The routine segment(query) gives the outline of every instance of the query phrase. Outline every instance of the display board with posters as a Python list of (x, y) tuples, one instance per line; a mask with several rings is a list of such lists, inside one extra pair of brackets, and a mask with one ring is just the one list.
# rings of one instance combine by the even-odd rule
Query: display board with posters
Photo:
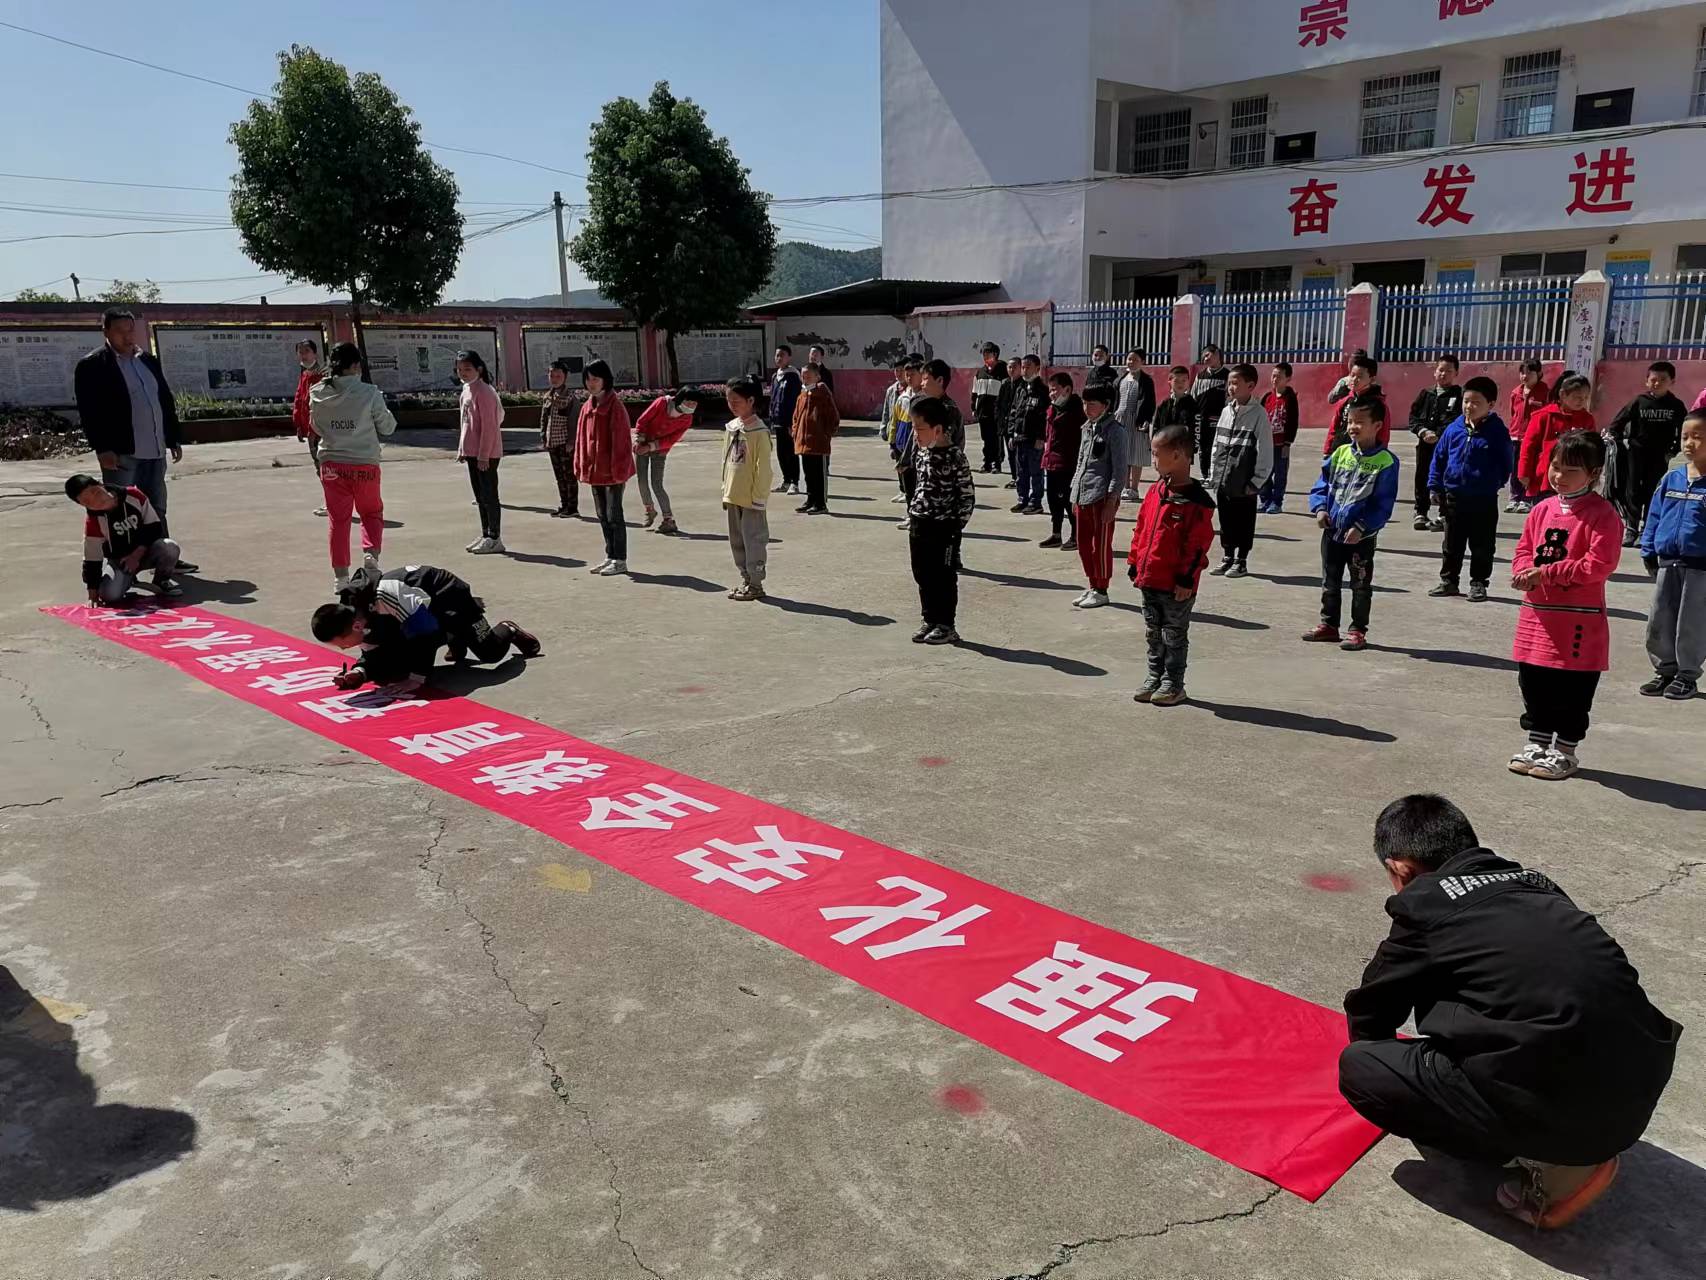
[[(749, 374), (763, 375), (768, 365), (763, 326), (739, 326), (729, 328), (683, 332), (674, 337), (679, 379), (683, 384), (721, 382), (738, 375)], [(806, 352), (802, 350), (795, 352), (796, 364), (803, 365)]]
[(150, 327), (155, 351), (174, 393), (192, 393), (216, 399), (286, 399), (294, 395), (301, 372), (295, 349), (300, 341), (312, 340), (323, 354), (325, 349), (324, 332), (319, 326), (288, 326), (187, 325), (157, 323)]
[(617, 386), (638, 386), (641, 380), (640, 371), (638, 330), (630, 327), (580, 328), (553, 326), (525, 326), (522, 331), (526, 384), (529, 389), (542, 390), (548, 387), (548, 370), (555, 359), (566, 358), (572, 367), (571, 384), (578, 387), (580, 370), (593, 360), (602, 359), (609, 364)]
[(451, 391), (460, 387), (454, 368), (457, 351), (474, 350), (482, 356), (494, 381), (500, 380), (497, 330), (490, 328), (451, 328), (435, 326), (418, 326), (403, 328), (366, 327), (364, 331), (371, 380), (386, 392)]
[(74, 371), (77, 360), (102, 345), (99, 327), (82, 328), (0, 328), (0, 405), (39, 407), (68, 407), (75, 404)]

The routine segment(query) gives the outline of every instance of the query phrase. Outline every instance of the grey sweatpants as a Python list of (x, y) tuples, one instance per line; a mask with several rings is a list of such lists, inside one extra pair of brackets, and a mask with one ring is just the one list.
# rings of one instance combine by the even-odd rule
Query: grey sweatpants
[(745, 582), (758, 586), (762, 584), (766, 573), (768, 534), (767, 514), (766, 510), (725, 504), (729, 543), (736, 568)]
[(1706, 658), (1706, 569), (1690, 568), (1680, 563), (1660, 566), (1651, 604), (1646, 644), (1649, 657), (1657, 674), (1699, 681)]
[(115, 604), (122, 600), (142, 571), (151, 569), (160, 574), (170, 575), (180, 559), (180, 548), (173, 540), (161, 538), (148, 546), (135, 572), (128, 572), (108, 563), (98, 589), (99, 598), (105, 603)]

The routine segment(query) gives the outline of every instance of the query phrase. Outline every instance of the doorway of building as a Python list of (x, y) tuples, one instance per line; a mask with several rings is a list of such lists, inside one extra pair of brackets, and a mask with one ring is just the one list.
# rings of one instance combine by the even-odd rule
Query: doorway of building
[[(1378, 355), (1382, 350), (1396, 351), (1420, 347), (1428, 312), (1422, 307), (1383, 307), (1377, 311), (1377, 330), (1371, 350)], [(1352, 285), (1368, 283), (1382, 290), (1406, 286), (1418, 286), (1424, 283), (1426, 274), (1426, 259), (1412, 259), (1353, 264)]]

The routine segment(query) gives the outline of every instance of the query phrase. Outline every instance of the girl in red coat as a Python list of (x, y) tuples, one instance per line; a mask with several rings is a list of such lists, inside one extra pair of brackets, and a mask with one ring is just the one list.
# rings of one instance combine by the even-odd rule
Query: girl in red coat
[(661, 507), (662, 521), (657, 530), (660, 534), (673, 535), (679, 532), (663, 482), (667, 454), (693, 424), (700, 401), (700, 394), (695, 388), (680, 388), (671, 396), (658, 396), (641, 414), (634, 426), (634, 449), (638, 487), (645, 510), (645, 527), (652, 528)]
[(579, 481), (592, 487), (595, 507), (604, 537), (606, 560), (590, 569), (595, 575), (610, 576), (626, 573), (626, 529), (622, 507), (624, 485), (635, 472), (630, 420), (625, 407), (613, 388), (613, 373), (607, 362), (597, 358), (583, 368), (583, 385), (588, 393), (580, 411), (575, 442), (575, 470)]
[(1555, 444), (1567, 432), (1577, 430), (1594, 431), (1594, 418), (1587, 408), (1591, 393), (1589, 378), (1579, 374), (1566, 373), (1561, 376), (1556, 388), (1557, 401), (1544, 407), (1529, 418), (1517, 456), (1517, 470), (1530, 504), (1537, 502), (1549, 492), (1549, 458)]
[(1565, 779), (1578, 770), (1577, 749), (1589, 726), (1589, 715), (1600, 674), (1608, 668), (1609, 638), (1605, 586), (1621, 555), (1621, 519), (1610, 502), (1594, 490), (1606, 460), (1604, 438), (1595, 430), (1569, 430), (1550, 452), (1548, 483), (1553, 493), (1538, 503), (1527, 519), (1512, 558), (1512, 586), (1524, 592), (1513, 645), (1524, 708), (1521, 724), (1530, 740), (1509, 762), (1510, 771), (1545, 780)]
[[(1542, 378), (1542, 363), (1537, 359), (1529, 359), (1519, 364), (1519, 378), (1509, 397), (1509, 413), (1506, 423), (1511, 439), (1513, 460), (1520, 451), (1530, 418), (1551, 402), (1550, 390)], [(1531, 509), (1533, 504), (1527, 497), (1523, 483), (1514, 467), (1509, 481), (1511, 498), (1505, 508), (1506, 512), (1524, 512)]]

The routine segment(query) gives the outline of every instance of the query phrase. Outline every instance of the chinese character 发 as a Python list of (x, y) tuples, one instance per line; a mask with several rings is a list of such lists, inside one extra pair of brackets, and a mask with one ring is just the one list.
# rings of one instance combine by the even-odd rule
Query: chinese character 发
[(1444, 21), (1454, 16), (1473, 16), (1494, 5), (1495, 0), (1439, 0), (1438, 16), (1440, 21)]
[(211, 621), (193, 618), (181, 618), (176, 620), (157, 622), (132, 624), (121, 628), (123, 634), (139, 637), (152, 637), (165, 633), (176, 631), (187, 631), (212, 629), (214, 625)]
[(205, 635), (180, 637), (166, 642), (161, 648), (170, 650), (183, 649), (205, 652), (228, 646), (253, 643), (253, 634), (228, 632), (223, 630), (215, 630)]
[(1416, 222), (1437, 228), (1449, 220), (1469, 225), (1474, 215), (1463, 210), (1462, 205), (1469, 188), (1477, 179), (1467, 164), (1455, 165), (1449, 163), (1439, 168), (1430, 167), (1423, 181), (1430, 192), (1429, 203)]
[(283, 646), (276, 645), (227, 653), (215, 653), (196, 660), (214, 671), (227, 672), (257, 670), (261, 667), (305, 660), (307, 656)]
[(343, 723), (380, 716), (403, 708), (426, 705), (426, 699), (410, 698), (392, 698), (376, 690), (364, 690), (323, 699), (298, 702), (297, 706), (338, 723)]
[(1077, 1012), (1103, 1008), (1129, 1016), (1123, 1021), (1102, 1012), (1077, 1024), (1059, 1036), (1066, 1044), (1106, 1061), (1116, 1061), (1124, 1052), (1100, 1041), (1105, 1034), (1133, 1043), (1163, 1026), (1171, 1019), (1150, 1007), (1159, 999), (1174, 997), (1193, 1003), (1198, 990), (1178, 983), (1150, 982), (1150, 973), (1094, 956), (1068, 941), (1056, 942), (1051, 958), (1039, 959), (1016, 973), (1014, 979), (977, 998), (977, 1003), (1039, 1030), (1051, 1032), (1076, 1016)]
[(1290, 188), (1290, 193), (1298, 198), (1287, 208), (1294, 218), (1293, 237), (1308, 233), (1326, 234), (1329, 230), (1330, 213), (1339, 201), (1331, 193), (1337, 189), (1338, 183), (1323, 183), (1311, 177), (1304, 185)]
[(944, 919), (935, 907), (946, 899), (947, 894), (905, 876), (896, 875), (882, 878), (877, 882), (882, 888), (907, 890), (913, 895), (909, 900), (890, 904), (820, 908), (820, 914), (827, 920), (853, 919), (859, 921), (832, 935), (833, 940), (846, 945), (903, 920), (927, 921), (926, 926), (901, 937), (864, 948), (875, 959), (880, 960), (918, 950), (965, 945), (965, 937), (952, 931), (990, 913), (989, 909), (977, 904), (966, 907)]
[(338, 675), (342, 668), (330, 665), (297, 669), (286, 673), (262, 675), (249, 683), (248, 688), (269, 692), (277, 696), (291, 695), (334, 687), (333, 676)]
[(590, 799), (588, 817), (580, 823), (586, 830), (631, 829), (671, 830), (674, 820), (687, 817), (689, 808), (706, 813), (719, 812), (718, 806), (684, 794), (660, 784), (653, 783), (619, 798), (603, 796)]
[(390, 738), (391, 743), (401, 748), (404, 755), (423, 756), (439, 764), (447, 763), (482, 748), (520, 739), (525, 735), (519, 732), (499, 734), (495, 722), (480, 722), (453, 729)]
[[(798, 869), (810, 855), (839, 860), (843, 853), (839, 849), (790, 840), (782, 836), (775, 825), (754, 827), (758, 840), (749, 844), (711, 838), (706, 844), (676, 855), (677, 860), (698, 868), (692, 879), (704, 883), (721, 880), (753, 893), (759, 893), (780, 883), (776, 876), (797, 880), (805, 878), (805, 872)], [(776, 875), (748, 875), (749, 872), (772, 872)], [(719, 854), (728, 861), (717, 861)]]
[(609, 766), (601, 762), (591, 762), (583, 757), (573, 757), (560, 750), (554, 749), (537, 758), (503, 765), (483, 767), (473, 780), (477, 785), (491, 785), (496, 793), (503, 795), (531, 795), (543, 791), (555, 792), (566, 785), (577, 785), (589, 779), (601, 777)]
[(1316, 0), (1300, 7), (1298, 31), (1300, 35), (1299, 47), (1312, 45), (1323, 48), (1329, 39), (1343, 40), (1347, 34), (1349, 0)]
[(1574, 158), (1575, 171), (1570, 176), (1574, 196), (1564, 210), (1568, 216), (1577, 212), (1599, 213), (1626, 212), (1633, 208), (1633, 200), (1624, 196), (1624, 189), (1635, 181), (1634, 160), (1626, 147), (1620, 146), (1613, 151), (1609, 148), (1602, 148), (1590, 163), (1585, 152), (1578, 152)]

